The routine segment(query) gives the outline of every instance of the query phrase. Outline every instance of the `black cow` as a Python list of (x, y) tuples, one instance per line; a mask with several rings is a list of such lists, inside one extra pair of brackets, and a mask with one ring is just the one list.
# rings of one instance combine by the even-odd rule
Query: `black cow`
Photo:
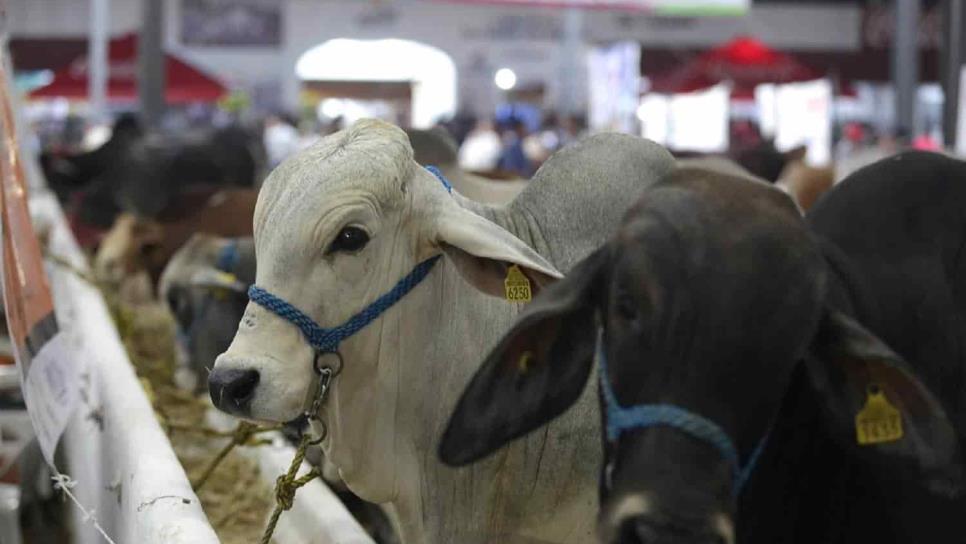
[(439, 449), (447, 464), (471, 463), (563, 412), (581, 392), (590, 374), (601, 326), (600, 350), (607, 365), (601, 373), (605, 460), (601, 486), (600, 538), (607, 543), (820, 543), (958, 542), (964, 538), (966, 503), (961, 492), (966, 390), (963, 386), (966, 328), (966, 272), (960, 251), (966, 239), (966, 163), (928, 154), (904, 154), (858, 172), (818, 203), (805, 223), (786, 196), (760, 183), (700, 169), (680, 169), (649, 190), (626, 217), (616, 237), (534, 301), (488, 357), (459, 402)]
[(88, 153), (64, 157), (44, 156), (42, 160), (48, 183), (63, 201), (68, 202), (73, 194), (81, 194), (80, 198), (70, 206), (80, 223), (102, 229), (110, 227), (119, 213), (125, 211), (148, 217), (156, 216), (185, 188), (198, 185), (248, 187), (255, 187), (257, 142), (242, 128), (234, 126), (208, 131), (195, 131), (176, 136), (145, 134), (133, 118), (123, 116), (115, 125), (111, 139), (100, 148)]
[(751, 147), (730, 150), (723, 155), (684, 151), (672, 151), (675, 157), (683, 159), (711, 156), (722, 156), (734, 162), (752, 174), (766, 181), (774, 183), (779, 179), (782, 173), (788, 165), (804, 160), (807, 148), (803, 146), (797, 147), (785, 152), (779, 151), (771, 141), (765, 141)]

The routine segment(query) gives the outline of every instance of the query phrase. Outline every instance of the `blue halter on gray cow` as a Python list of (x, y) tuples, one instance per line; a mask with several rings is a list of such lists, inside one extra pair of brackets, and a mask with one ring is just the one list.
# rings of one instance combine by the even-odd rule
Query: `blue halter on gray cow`
[[(962, 454), (966, 432), (963, 386), (966, 381), (966, 276), (961, 248), (966, 244), (966, 163), (931, 154), (905, 153), (859, 171), (819, 201), (804, 220), (786, 196), (756, 181), (731, 173), (682, 167), (648, 189), (625, 217), (617, 234), (534, 300), (486, 359), (459, 400), (438, 449), (445, 464), (461, 465), (477, 461), (564, 413), (585, 388), (597, 349), (603, 353), (600, 380), (604, 444), (598, 536), (604, 543), (893, 543), (958, 541), (966, 528)], [(737, 459), (758, 459), (743, 489)]]

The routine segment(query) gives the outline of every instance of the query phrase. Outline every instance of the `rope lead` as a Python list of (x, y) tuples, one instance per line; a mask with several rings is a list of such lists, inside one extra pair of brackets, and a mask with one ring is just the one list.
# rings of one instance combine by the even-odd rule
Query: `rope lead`
[(300, 488), (321, 475), (318, 469), (314, 468), (300, 478), (295, 477), (304, 459), (310, 440), (309, 435), (303, 435), (293, 460), (287, 472), (277, 478), (275, 490), (276, 506), (267, 524), (259, 544), (269, 544), (282, 512), (292, 508), (296, 492)]

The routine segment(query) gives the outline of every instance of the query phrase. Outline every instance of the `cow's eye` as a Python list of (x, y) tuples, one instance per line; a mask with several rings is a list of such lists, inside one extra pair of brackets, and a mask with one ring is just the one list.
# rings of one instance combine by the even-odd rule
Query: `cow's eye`
[(369, 237), (367, 233), (358, 227), (347, 226), (340, 231), (329, 247), (328, 253), (343, 252), (353, 252), (361, 249), (369, 242)]

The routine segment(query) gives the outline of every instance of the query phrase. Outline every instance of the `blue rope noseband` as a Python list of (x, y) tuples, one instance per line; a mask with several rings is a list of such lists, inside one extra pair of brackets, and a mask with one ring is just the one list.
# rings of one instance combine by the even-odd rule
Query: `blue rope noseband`
[(669, 404), (642, 404), (629, 407), (621, 406), (614, 392), (608, 376), (606, 358), (602, 348), (599, 352), (600, 368), (599, 377), (606, 410), (606, 429), (607, 437), (610, 442), (615, 442), (624, 431), (663, 425), (671, 427), (712, 445), (734, 469), (733, 489), (736, 496), (740, 493), (750, 476), (767, 441), (768, 433), (763, 437), (742, 468), (737, 448), (733, 441), (721, 427), (709, 419), (680, 407)]
[[(308, 343), (319, 353), (337, 353), (341, 342), (366, 326), (395, 304), (425, 279), (442, 255), (436, 255), (416, 265), (412, 271), (398, 282), (391, 290), (381, 296), (343, 324), (332, 328), (324, 328), (303, 312), (288, 302), (262, 288), (252, 285), (248, 291), (250, 300), (260, 305), (299, 328)], [(452, 187), (435, 166), (427, 166), (426, 169), (439, 179), (448, 192), (452, 193)]]
[(248, 293), (250, 300), (262, 306), (298, 327), (310, 345), (320, 352), (333, 353), (337, 351), (341, 341), (351, 336), (373, 321), (407, 294), (427, 276), (441, 256), (437, 255), (420, 263), (405, 277), (401, 280), (389, 291), (344, 323), (334, 328), (322, 328), (313, 319), (291, 304), (261, 288), (253, 285), (249, 289)]

